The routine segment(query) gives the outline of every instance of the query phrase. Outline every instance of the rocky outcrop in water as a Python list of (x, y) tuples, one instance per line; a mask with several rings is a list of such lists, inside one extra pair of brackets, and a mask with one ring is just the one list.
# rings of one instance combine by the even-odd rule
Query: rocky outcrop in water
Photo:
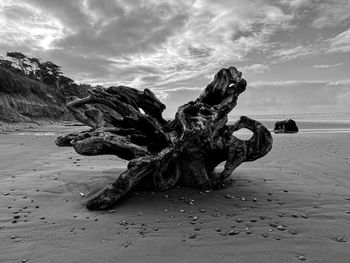
[(288, 120), (278, 121), (275, 124), (274, 132), (277, 133), (297, 133), (299, 130), (297, 126), (295, 121), (291, 119), (286, 119)]

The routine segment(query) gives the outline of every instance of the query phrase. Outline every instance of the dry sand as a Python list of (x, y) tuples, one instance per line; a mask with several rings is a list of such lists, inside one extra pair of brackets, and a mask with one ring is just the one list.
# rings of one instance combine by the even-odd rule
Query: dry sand
[(89, 212), (82, 204), (88, 199), (89, 195), (113, 180), (126, 167), (126, 162), (111, 156), (86, 157), (77, 155), (71, 148), (59, 148), (53, 144), (58, 132), (63, 133), (73, 128), (52, 126), (20, 133), (0, 134), (0, 262), (163, 262), (301, 262), (350, 262), (350, 133), (303, 133), (287, 135), (274, 135), (274, 147), (269, 155), (255, 162), (242, 164), (231, 176), (236, 182), (224, 190), (209, 192), (180, 188), (160, 193), (136, 193), (110, 211), (100, 212)]

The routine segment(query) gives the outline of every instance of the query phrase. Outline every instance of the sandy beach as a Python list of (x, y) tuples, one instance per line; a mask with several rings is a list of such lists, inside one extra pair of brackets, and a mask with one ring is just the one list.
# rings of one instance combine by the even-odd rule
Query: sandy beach
[(217, 191), (203, 191), (184, 188), (178, 188), (159, 193), (145, 192), (135, 193), (112, 209), (104, 212), (89, 211), (82, 205), (94, 193), (113, 180), (126, 166), (127, 162), (112, 156), (87, 157), (78, 155), (70, 148), (60, 148), (53, 143), (58, 134), (72, 131), (72, 127), (50, 125), (34, 129), (0, 134), (0, 262), (180, 262), (345, 262), (350, 262), (350, 134), (342, 126), (342, 132), (304, 132), (286, 135), (274, 135), (274, 145), (272, 151), (265, 157), (257, 161), (241, 165), (230, 177), (235, 181), (231, 187)]

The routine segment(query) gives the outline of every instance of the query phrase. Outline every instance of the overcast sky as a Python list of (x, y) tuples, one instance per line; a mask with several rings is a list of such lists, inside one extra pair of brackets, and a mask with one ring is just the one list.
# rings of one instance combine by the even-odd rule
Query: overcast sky
[(126, 85), (141, 89), (148, 87), (155, 92), (167, 106), (166, 116), (172, 116), (179, 105), (196, 98), (221, 67), (236, 66), (248, 82), (247, 91), (241, 95), (233, 114), (264, 114), (350, 111), (350, 0), (172, 0), (164, 1), (156, 0), (0, 0), (0, 55), (5, 55), (7, 51), (19, 51), (28, 55), (50, 60), (61, 66), (64, 74), (81, 83), (101, 84), (107, 87), (113, 85)]

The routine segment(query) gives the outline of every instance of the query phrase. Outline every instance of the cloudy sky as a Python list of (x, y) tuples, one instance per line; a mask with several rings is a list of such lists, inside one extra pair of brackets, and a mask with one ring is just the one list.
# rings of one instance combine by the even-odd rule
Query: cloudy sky
[(247, 91), (241, 95), (233, 114), (247, 114), (301, 113), (350, 111), (350, 0), (182, 0), (0, 0), (0, 55), (5, 55), (7, 51), (18, 51), (54, 62), (62, 67), (64, 74), (81, 83), (101, 84), (107, 87), (113, 85), (128, 85), (139, 89), (150, 88), (167, 104), (166, 116), (173, 115), (178, 106), (196, 98), (204, 87), (212, 80), (214, 74), (222, 67), (235, 66), (241, 71), (248, 82)]

